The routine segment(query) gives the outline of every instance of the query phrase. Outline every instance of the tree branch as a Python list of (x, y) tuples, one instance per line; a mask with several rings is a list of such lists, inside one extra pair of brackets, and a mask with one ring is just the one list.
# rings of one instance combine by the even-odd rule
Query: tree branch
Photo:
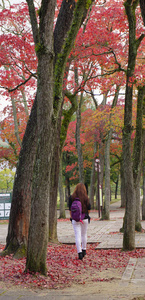
[(0, 88), (6, 89), (8, 92), (12, 92), (16, 90), (21, 86), (25, 85), (33, 76), (34, 78), (34, 76), (32, 73), (26, 80), (15, 87), (16, 88), (10, 89), (9, 88), (2, 86), (0, 86)]
[(38, 28), (37, 19), (36, 15), (35, 8), (33, 0), (26, 0), (28, 5), (29, 12), (31, 24), (32, 27), (33, 37), (35, 45), (36, 46), (39, 42), (39, 32)]
[[(83, 16), (86, 9), (87, 3), (87, 1), (85, 0), (78, 0), (77, 3), (74, 13), (74, 16), (73, 21), (64, 45), (62, 51), (58, 56), (58, 58), (55, 65), (55, 74), (54, 97), (54, 113), (58, 113), (59, 109), (58, 108), (61, 104), (60, 98), (61, 96), (62, 85), (63, 81), (63, 77), (66, 64), (69, 54), (73, 46), (76, 36), (81, 25)], [(89, 6), (92, 4), (93, 0), (91, 0), (89, 4)]]
[(137, 48), (138, 49), (141, 43), (145, 36), (145, 34), (141, 34), (139, 38), (136, 40), (136, 44)]

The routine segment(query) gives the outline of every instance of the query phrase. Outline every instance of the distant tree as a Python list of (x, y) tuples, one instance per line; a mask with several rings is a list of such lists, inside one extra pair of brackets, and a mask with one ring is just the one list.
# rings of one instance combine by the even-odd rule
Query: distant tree
[(4, 169), (0, 171), (0, 192), (5, 192), (3, 193), (11, 192), (13, 188), (13, 185), (15, 172), (9, 169)]

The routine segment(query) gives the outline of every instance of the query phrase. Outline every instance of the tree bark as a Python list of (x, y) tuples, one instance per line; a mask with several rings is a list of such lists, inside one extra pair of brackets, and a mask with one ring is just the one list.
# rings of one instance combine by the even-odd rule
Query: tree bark
[(143, 194), (142, 209), (142, 220), (145, 220), (145, 167), (143, 164)]
[(135, 228), (137, 231), (141, 231), (142, 228), (141, 223), (141, 219), (140, 212), (141, 214), (140, 205), (140, 185), (141, 171), (142, 155), (143, 141), (142, 134), (142, 130), (143, 124), (142, 126), (143, 116), (143, 100), (145, 92), (145, 86), (141, 87), (138, 87), (137, 109), (136, 126), (136, 134), (134, 143), (133, 160), (133, 174), (135, 191), (136, 201), (136, 207), (135, 224)]
[(60, 204), (60, 213), (59, 218), (63, 218), (64, 219), (66, 218), (65, 209), (64, 193), (63, 188), (62, 172), (62, 158), (60, 161), (59, 179), (59, 188)]
[(25, 91), (21, 90), (22, 98), (23, 98), (23, 102), (25, 110), (25, 112), (28, 118), (29, 114), (28, 107), (26, 98)]
[(94, 156), (92, 162), (91, 176), (90, 189), (90, 193), (89, 197), (91, 205), (91, 208), (94, 209), (94, 197), (95, 193), (96, 177), (95, 162), (95, 157), (94, 159), (97, 149), (97, 142), (94, 142)]
[(36, 113), (37, 109), (37, 96), (36, 96), (27, 125), (25, 133), (23, 138), (22, 145), (19, 156), (19, 160), (17, 166), (14, 183), (13, 190), (11, 208), (9, 220), (8, 233), (6, 240), (6, 246), (4, 252), (2, 252), (2, 255), (6, 255), (12, 253), (17, 257), (25, 256), (26, 254), (28, 235), (30, 215), (31, 201), (32, 178), (34, 161), (36, 152), (37, 133), (36, 122), (37, 117)]
[(53, 242), (57, 241), (57, 203), (58, 185), (59, 173), (60, 153), (60, 139), (61, 119), (61, 113), (58, 120), (58, 123), (56, 129), (54, 133), (55, 145), (53, 156), (53, 160), (51, 170), (50, 194), (49, 207), (49, 229), (48, 240), (53, 241)]
[(21, 146), (22, 144), (19, 134), (18, 123), (17, 118), (17, 114), (15, 102), (15, 99), (11, 96), (12, 105), (13, 111), (14, 123), (15, 131), (15, 135), (19, 145)]
[[(143, 192), (142, 207), (142, 220), (145, 220), (145, 166), (144, 162), (145, 156), (145, 130), (143, 127), (143, 143), (142, 158), (142, 164), (143, 180)], [(143, 104), (143, 118), (145, 115), (145, 99), (144, 97)]]
[(125, 208), (125, 203), (126, 199), (125, 194), (125, 183), (124, 174), (123, 163), (121, 160), (120, 167), (120, 171), (121, 185), (121, 207), (124, 208)]
[(74, 112), (75, 112), (77, 107), (77, 103), (75, 98), (76, 97), (67, 92), (67, 95), (70, 100), (71, 104), (71, 108), (67, 111), (63, 112), (63, 122), (61, 119), (62, 112), (60, 110), (60, 116), (58, 119), (58, 123), (55, 132), (55, 151), (53, 157), (53, 161), (51, 175), (51, 185), (50, 192), (49, 211), (49, 240), (53, 242), (57, 240), (57, 195), (58, 191), (59, 173), (59, 166), (62, 149), (66, 138), (67, 130), (69, 124), (72, 116)]
[[(81, 120), (81, 108), (83, 100), (83, 95), (82, 92), (79, 100), (79, 98), (76, 94), (78, 104), (77, 113), (76, 111), (77, 116), (76, 127), (76, 145), (78, 157), (78, 161), (79, 175), (79, 182), (85, 183), (84, 182), (84, 171), (83, 160), (82, 149), (80, 137)], [(75, 82), (77, 85), (78, 87), (78, 71), (76, 67), (75, 69)]]
[(128, 20), (129, 26), (129, 48), (128, 63), (126, 83), (125, 102), (124, 126), (123, 133), (123, 155), (124, 167), (125, 189), (126, 199), (125, 201), (126, 205), (124, 223), (123, 250), (133, 250), (135, 247), (135, 195), (133, 177), (132, 163), (131, 152), (131, 144), (132, 122), (132, 105), (133, 85), (130, 81), (134, 73), (136, 57), (137, 53), (136, 30), (136, 26), (135, 11), (137, 3), (133, 2), (129, 0), (126, 0), (124, 4)]
[[(111, 119), (112, 113), (110, 113), (110, 129), (107, 135), (107, 137), (105, 143), (105, 198), (104, 202), (103, 213), (102, 218), (108, 220), (110, 219), (110, 201), (111, 197), (110, 190), (110, 146), (113, 130), (111, 123), (112, 123)], [(121, 87), (117, 86), (115, 94), (112, 105), (111, 109), (112, 109), (116, 106), (118, 98), (120, 88)]]
[[(48, 238), (48, 225), (49, 205), (51, 173), (52, 160), (54, 151), (54, 132), (55, 124), (53, 120), (53, 76), (54, 72), (53, 67), (53, 59), (54, 55), (53, 50), (53, 24), (55, 9), (55, 1), (42, 2), (41, 7), (41, 14), (39, 30), (39, 45), (37, 44), (38, 69), (37, 70), (38, 75), (37, 86), (37, 126), (38, 134), (36, 158), (34, 167), (31, 203), (31, 213), (29, 230), (27, 254), (26, 269), (32, 272), (40, 272), (45, 275), (47, 270), (46, 261)], [(31, 9), (30, 4), (31, 1), (28, 1), (29, 9)]]
[(140, 0), (140, 4), (141, 12), (144, 24), (145, 27), (145, 0)]
[(115, 184), (115, 199), (117, 199), (118, 191), (118, 186), (119, 180), (119, 176), (118, 176), (116, 181)]
[[(54, 83), (55, 81), (54, 90), (54, 95), (55, 95), (53, 104), (54, 108), (54, 114), (58, 121), (57, 127), (58, 129), (61, 128), (60, 136), (56, 139), (59, 140), (60, 137), (60, 144), (57, 145), (55, 151), (55, 156), (53, 160), (52, 171), (52, 183), (51, 192), (50, 198), (50, 202), (49, 209), (50, 207), (49, 220), (49, 238), (52, 242), (57, 239), (57, 219), (56, 215), (57, 201), (58, 179), (59, 168), (59, 164), (61, 152), (66, 136), (68, 126), (72, 115), (77, 107), (75, 99), (76, 97), (67, 92), (67, 96), (70, 100), (72, 106), (68, 111), (64, 113), (64, 120), (61, 126), (61, 118), (58, 120), (58, 116), (61, 115), (62, 104), (63, 100), (62, 93), (62, 87), (63, 79), (62, 74), (64, 73), (64, 69), (66, 61), (66, 57), (68, 57), (70, 51), (73, 45), (75, 38), (85, 16), (87, 11), (84, 4), (84, 0), (80, 0), (77, 4), (77, 7), (75, 11), (75, 17), (74, 16), (72, 9), (74, 7), (70, 2), (68, 6), (68, 1), (63, 1), (63, 5), (61, 10), (59, 16), (56, 26), (59, 30), (55, 30), (54, 37), (54, 50), (58, 53), (54, 56), (59, 58), (55, 60), (55, 66)], [(65, 42), (65, 47), (64, 45), (63, 51), (60, 52), (62, 45), (63, 45), (61, 40), (58, 44), (56, 38), (58, 32), (60, 33), (59, 37), (63, 35), (60, 32), (61, 21), (64, 24), (62, 25), (64, 38), (67, 34), (67, 32), (70, 25), (73, 17), (75, 18), (71, 27), (72, 29), (69, 34)], [(66, 26), (66, 21), (64, 22), (65, 18), (68, 22), (70, 24)], [(55, 137), (58, 133), (58, 130), (56, 129)], [(68, 14), (68, 10), (71, 10), (71, 14)], [(68, 15), (70, 15), (70, 19), (69, 20)], [(53, 177), (56, 176), (56, 178)]]
[(107, 138), (105, 142), (105, 197), (103, 211), (103, 219), (108, 220), (110, 219), (110, 196), (111, 198), (110, 191), (110, 144), (113, 130), (111, 128), (110, 131), (108, 133)]

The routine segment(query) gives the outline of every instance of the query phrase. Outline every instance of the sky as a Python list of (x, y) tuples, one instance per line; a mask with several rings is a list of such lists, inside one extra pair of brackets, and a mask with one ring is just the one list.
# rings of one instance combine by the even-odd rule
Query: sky
[(21, 2), (25, 2), (25, 0), (24, 1), (20, 0), (8, 0), (10, 1), (6, 0), (2, 0), (4, 1), (0, 0), (0, 3), (2, 6), (2, 2), (5, 2), (5, 6), (9, 1), (11, 4), (16, 4)]

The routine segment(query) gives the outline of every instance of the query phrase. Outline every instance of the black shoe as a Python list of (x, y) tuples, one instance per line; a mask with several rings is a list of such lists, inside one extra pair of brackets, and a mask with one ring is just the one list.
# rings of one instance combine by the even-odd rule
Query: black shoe
[(82, 250), (82, 252), (83, 258), (86, 254), (86, 250)]
[(79, 254), (78, 252), (78, 259), (82, 260), (83, 259), (83, 255), (81, 251)]

